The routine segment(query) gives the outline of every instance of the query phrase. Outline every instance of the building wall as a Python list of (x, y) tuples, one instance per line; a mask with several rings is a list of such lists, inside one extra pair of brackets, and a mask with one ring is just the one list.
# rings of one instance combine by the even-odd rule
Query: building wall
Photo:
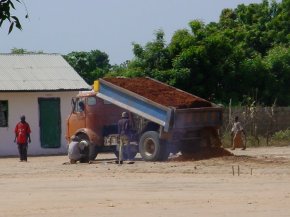
[[(71, 110), (71, 98), (77, 94), (77, 91), (65, 92), (40, 92), (18, 93), (6, 93), (0, 92), (0, 100), (8, 100), (8, 127), (0, 127), (0, 156), (11, 156), (18, 155), (18, 151), (17, 146), (14, 142), (14, 138), (15, 136), (14, 131), (15, 125), (20, 121), (20, 117), (23, 113), (26, 117), (26, 120), (30, 125), (32, 133), (31, 134), (31, 138), (32, 142), (29, 144), (28, 151), (28, 155), (40, 155), (61, 154), (65, 154), (67, 151), (67, 143), (65, 139), (66, 125), (66, 120)], [(56, 97), (60, 98), (61, 122), (61, 147), (52, 149), (45, 149), (41, 147), (40, 136), (39, 117), (38, 98), (54, 98)]]

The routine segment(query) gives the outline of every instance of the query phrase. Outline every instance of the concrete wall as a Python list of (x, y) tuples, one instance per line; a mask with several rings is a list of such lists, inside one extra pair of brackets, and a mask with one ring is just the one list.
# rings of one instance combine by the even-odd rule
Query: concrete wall
[[(31, 138), (32, 142), (29, 146), (28, 151), (28, 155), (42, 155), (59, 154), (63, 154), (67, 152), (66, 147), (65, 133), (66, 129), (66, 120), (71, 110), (71, 98), (77, 94), (77, 91), (72, 91), (70, 92), (42, 92), (20, 93), (6, 93), (0, 92), (0, 100), (8, 100), (8, 105), (9, 109), (8, 113), (8, 127), (0, 127), (0, 156), (18, 155), (18, 151), (17, 146), (13, 141), (15, 136), (14, 131), (15, 126), (20, 120), (20, 115), (23, 114), (26, 116), (26, 120), (30, 125), (32, 133), (31, 134)], [(53, 98), (57, 97), (60, 98), (61, 120), (61, 148), (49, 148), (49, 149), (41, 147), (40, 138), (39, 117), (38, 100), (39, 97), (44, 98)]]

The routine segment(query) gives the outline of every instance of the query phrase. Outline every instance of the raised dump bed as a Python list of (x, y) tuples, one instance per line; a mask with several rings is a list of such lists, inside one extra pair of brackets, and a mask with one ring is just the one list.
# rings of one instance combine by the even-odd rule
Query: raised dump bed
[(222, 108), (201, 98), (147, 77), (145, 78), (105, 78), (99, 80), (99, 88), (97, 94), (97, 96), (150, 120), (164, 126), (167, 132), (170, 128), (181, 128), (209, 126), (221, 126), (222, 122)]
[(140, 78), (109, 78), (99, 79), (102, 84), (106, 81), (117, 86), (130, 91), (146, 99), (164, 106), (169, 107), (173, 107), (177, 109), (188, 108), (213, 107), (211, 103), (197, 96), (188, 93), (181, 90), (165, 84), (153, 79), (146, 77)]

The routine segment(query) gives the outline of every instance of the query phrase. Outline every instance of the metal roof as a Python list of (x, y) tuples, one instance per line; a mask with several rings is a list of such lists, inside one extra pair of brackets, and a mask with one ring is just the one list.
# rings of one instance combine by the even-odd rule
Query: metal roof
[(25, 54), (21, 55), (15, 54), (0, 54), (0, 92), (17, 91), (57, 91), (80, 90), (90, 90), (91, 88), (79, 75), (65, 60), (61, 55), (57, 54)]

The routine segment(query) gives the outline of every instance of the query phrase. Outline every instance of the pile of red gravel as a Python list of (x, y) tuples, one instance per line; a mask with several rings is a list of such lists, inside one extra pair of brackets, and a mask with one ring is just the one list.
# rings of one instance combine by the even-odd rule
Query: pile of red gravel
[(149, 78), (141, 77), (143, 78), (104, 78), (104, 80), (118, 86), (128, 90), (144, 97), (152, 101), (165, 106), (169, 106), (177, 108), (191, 108), (212, 107), (211, 103), (199, 97), (190, 94), (180, 90), (173, 87)]
[(233, 153), (232, 153), (225, 149), (220, 147), (210, 147), (208, 148), (202, 148), (201, 150), (197, 151), (194, 153), (184, 153), (176, 158), (171, 159), (171, 160), (176, 161), (193, 161), (202, 160), (219, 157), (229, 156), (233, 156)]

